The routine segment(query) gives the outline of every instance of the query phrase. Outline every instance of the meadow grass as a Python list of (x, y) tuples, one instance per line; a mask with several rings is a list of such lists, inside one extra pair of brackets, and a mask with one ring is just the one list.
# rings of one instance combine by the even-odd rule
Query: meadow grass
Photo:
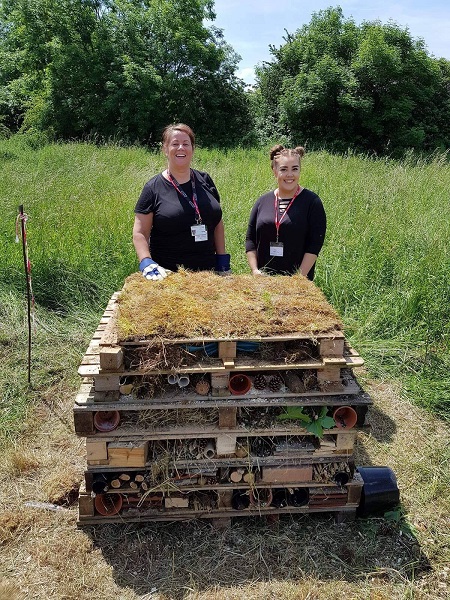
[[(343, 319), (347, 335), (367, 361), (371, 375), (401, 379), (403, 393), (428, 409), (448, 418), (450, 310), (450, 247), (449, 195), (450, 167), (445, 153), (426, 160), (407, 157), (402, 161), (313, 152), (303, 159), (301, 183), (320, 194), (327, 211), (328, 229), (325, 245), (318, 262), (316, 281)], [(42, 321), (60, 319), (57, 329), (71, 323), (71, 332), (84, 339), (90, 314), (100, 314), (112, 292), (121, 288), (125, 277), (138, 268), (131, 238), (134, 205), (145, 182), (164, 167), (164, 156), (144, 149), (78, 143), (53, 145), (33, 150), (18, 138), (0, 142), (0, 159), (2, 174), (0, 242), (1, 250), (0, 290), (2, 297), (0, 340), (5, 369), (17, 349), (18, 306), (24, 314), (25, 283), (21, 243), (14, 244), (14, 225), (20, 203), (29, 217), (27, 229), (33, 288)], [(226, 229), (227, 246), (235, 273), (248, 273), (244, 245), (249, 211), (259, 195), (275, 187), (267, 152), (260, 150), (196, 150), (194, 167), (210, 172), (220, 192)], [(18, 361), (8, 376), (9, 385), (8, 418), (18, 409), (15, 399), (23, 398), (21, 385), (15, 383)], [(37, 363), (43, 350), (38, 347), (34, 351)], [(21, 352), (26, 329), (20, 336)]]
[[(84, 440), (73, 434), (72, 405), (79, 382), (77, 368), (110, 296), (138, 266), (130, 238), (134, 205), (145, 181), (164, 166), (163, 157), (140, 148), (98, 147), (87, 144), (54, 145), (34, 150), (15, 139), (0, 143), (0, 166), (2, 170), (0, 242), (0, 443), (4, 457), (0, 470), (0, 597), (88, 600), (101, 584), (101, 597), (207, 600), (278, 598), (285, 600), (346, 598), (390, 600), (447, 598), (450, 585), (448, 427), (431, 413), (448, 418), (449, 260), (448, 196), (450, 169), (444, 154), (427, 161), (394, 161), (352, 156), (335, 156), (322, 152), (308, 154), (303, 161), (302, 183), (321, 195), (328, 214), (328, 234), (315, 279), (344, 320), (346, 334), (366, 361), (368, 370), (356, 374), (374, 400), (368, 419), (370, 427), (358, 433), (355, 464), (392, 466), (400, 484), (402, 506), (391, 521), (380, 518), (360, 519), (343, 527), (325, 515), (282, 520), (274, 529), (256, 518), (234, 523), (228, 532), (218, 532), (202, 522), (101, 525), (81, 531), (76, 529), (76, 504), (58, 513), (26, 507), (24, 501), (56, 502), (76, 491), (86, 465)], [(195, 166), (211, 173), (221, 193), (228, 244), (235, 273), (248, 272), (243, 250), (249, 208), (260, 194), (274, 187), (267, 154), (262, 151), (197, 151)], [(32, 355), (32, 386), (27, 386), (27, 333), (26, 300), (21, 245), (14, 242), (17, 208), (22, 202), (29, 217), (27, 229), (36, 305)], [(430, 412), (404, 401), (404, 395)]]

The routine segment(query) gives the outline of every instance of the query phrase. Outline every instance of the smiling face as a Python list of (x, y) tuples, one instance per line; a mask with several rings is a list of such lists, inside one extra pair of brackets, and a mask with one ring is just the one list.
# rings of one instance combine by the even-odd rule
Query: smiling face
[(164, 145), (163, 150), (168, 159), (168, 163), (169, 171), (179, 172), (189, 169), (193, 154), (194, 149), (190, 138), (188, 134), (180, 130), (174, 130), (167, 141)]
[(297, 189), (299, 183), (300, 169), (300, 159), (298, 155), (285, 156), (277, 156), (273, 169), (276, 178), (277, 178), (279, 194), (280, 198), (291, 198)]

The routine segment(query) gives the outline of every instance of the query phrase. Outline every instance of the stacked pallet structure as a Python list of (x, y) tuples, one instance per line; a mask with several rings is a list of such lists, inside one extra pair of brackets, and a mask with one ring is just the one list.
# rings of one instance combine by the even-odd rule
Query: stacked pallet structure
[[(82, 383), (74, 405), (75, 434), (86, 437), (87, 467), (79, 497), (79, 525), (109, 522), (167, 521), (206, 518), (223, 525), (233, 517), (253, 515), (271, 515), (271, 520), (282, 514), (333, 512), (337, 520), (352, 519), (359, 505), (363, 482), (354, 466), (354, 448), (358, 427), (363, 425), (370, 398), (358, 384), (353, 369), (363, 364), (361, 357), (349, 346), (342, 332), (240, 338), (138, 339), (120, 342), (114, 330), (119, 305), (117, 292), (110, 300), (79, 369)], [(317, 437), (302, 420), (282, 418), (284, 412), (295, 407), (314, 420), (325, 414), (336, 415), (335, 424)], [(176, 366), (170, 365), (170, 352), (185, 353), (189, 359)], [(166, 356), (165, 364), (150, 369), (152, 352)], [(339, 407), (344, 407), (343, 418), (335, 413)], [(347, 418), (356, 413), (355, 426)], [(229, 387), (233, 375), (237, 388)]]

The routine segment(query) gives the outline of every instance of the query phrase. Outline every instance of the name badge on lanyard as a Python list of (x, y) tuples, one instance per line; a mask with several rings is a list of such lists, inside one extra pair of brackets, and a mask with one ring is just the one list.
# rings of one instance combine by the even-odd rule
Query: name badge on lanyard
[(169, 180), (178, 193), (185, 198), (194, 209), (196, 217), (196, 224), (191, 227), (191, 234), (194, 238), (195, 243), (196, 242), (208, 241), (208, 232), (206, 226), (202, 222), (197, 200), (194, 174), (191, 169), (191, 180), (193, 196), (191, 201), (183, 189), (180, 189), (179, 185), (175, 178), (168, 172)]
[(208, 240), (208, 233), (205, 225), (203, 224), (197, 224), (192, 226), (191, 227), (191, 235), (194, 236), (194, 240), (195, 242), (206, 241)]
[(269, 252), (270, 256), (283, 257), (284, 250), (282, 242), (271, 242), (270, 245)]
[(269, 255), (275, 257), (283, 257), (284, 253), (284, 249), (283, 242), (279, 242), (279, 231), (281, 223), (287, 214), (289, 209), (298, 195), (302, 190), (302, 189), (299, 185), (296, 191), (282, 215), (280, 219), (279, 214), (279, 193), (277, 188), (274, 192), (275, 201), (274, 205), (275, 209), (275, 218), (276, 238), (276, 242), (270, 242), (269, 251)]

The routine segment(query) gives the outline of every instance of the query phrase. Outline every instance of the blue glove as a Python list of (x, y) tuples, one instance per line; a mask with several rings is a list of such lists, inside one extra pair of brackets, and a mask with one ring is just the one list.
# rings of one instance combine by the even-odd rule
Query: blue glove
[(231, 274), (230, 261), (230, 254), (216, 254), (216, 261), (215, 270), (218, 274), (223, 275), (227, 275)]
[(139, 268), (144, 278), (155, 281), (157, 280), (161, 280), (167, 277), (166, 270), (151, 259), (147, 257), (142, 260), (139, 265)]

